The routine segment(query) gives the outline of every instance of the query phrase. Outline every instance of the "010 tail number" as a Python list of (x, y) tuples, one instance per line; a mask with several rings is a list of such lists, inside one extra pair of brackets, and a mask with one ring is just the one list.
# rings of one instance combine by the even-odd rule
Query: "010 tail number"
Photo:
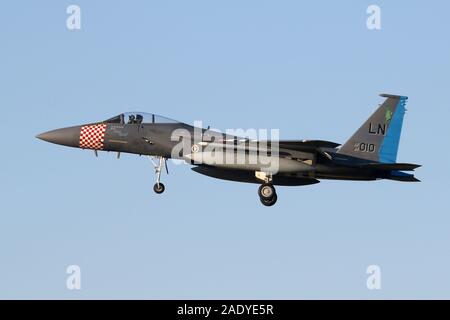
[(362, 143), (356, 143), (354, 147), (354, 151), (362, 152), (366, 152), (371, 153), (375, 152), (375, 144), (371, 144), (360, 142)]

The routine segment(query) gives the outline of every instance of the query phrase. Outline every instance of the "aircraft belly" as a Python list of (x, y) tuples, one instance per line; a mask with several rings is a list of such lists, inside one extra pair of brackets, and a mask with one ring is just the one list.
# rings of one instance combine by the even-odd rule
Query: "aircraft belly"
[(369, 170), (347, 167), (333, 167), (318, 165), (315, 174), (317, 178), (323, 179), (354, 180), (375, 180), (376, 176)]
[[(243, 182), (261, 184), (261, 180), (257, 179), (252, 171), (224, 169), (222, 168), (203, 166), (193, 167), (192, 170), (198, 173), (211, 177), (224, 180)], [(289, 175), (275, 175), (272, 182), (274, 185), (293, 186), (301, 186), (315, 184), (321, 182), (318, 180), (313, 178), (309, 178), (293, 176)]]
[(297, 160), (272, 156), (251, 154), (208, 152), (197, 152), (185, 156), (187, 159), (195, 164), (204, 164), (220, 168), (241, 170), (254, 171), (261, 171), (275, 173), (309, 172), (314, 170), (313, 166)]

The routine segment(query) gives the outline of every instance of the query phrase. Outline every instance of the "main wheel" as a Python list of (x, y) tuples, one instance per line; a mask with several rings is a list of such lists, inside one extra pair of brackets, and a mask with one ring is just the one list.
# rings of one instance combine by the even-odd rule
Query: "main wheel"
[(153, 187), (154, 192), (158, 194), (160, 194), (164, 192), (165, 188), (164, 184), (160, 183), (155, 183), (155, 185)]
[(261, 197), (260, 198), (261, 203), (266, 206), (273, 206), (277, 201), (277, 194), (275, 193), (272, 198), (267, 200)]
[(268, 200), (272, 199), (276, 194), (276, 191), (273, 185), (271, 184), (265, 183), (261, 185), (258, 190), (258, 193), (261, 199)]

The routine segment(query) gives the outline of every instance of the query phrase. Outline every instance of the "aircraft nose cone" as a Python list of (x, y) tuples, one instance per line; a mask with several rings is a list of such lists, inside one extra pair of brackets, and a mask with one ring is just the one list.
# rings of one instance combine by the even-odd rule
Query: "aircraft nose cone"
[(73, 147), (79, 147), (80, 126), (73, 126), (75, 127), (70, 127), (58, 129), (42, 133), (36, 136), (36, 138), (49, 142), (57, 144), (62, 145)]

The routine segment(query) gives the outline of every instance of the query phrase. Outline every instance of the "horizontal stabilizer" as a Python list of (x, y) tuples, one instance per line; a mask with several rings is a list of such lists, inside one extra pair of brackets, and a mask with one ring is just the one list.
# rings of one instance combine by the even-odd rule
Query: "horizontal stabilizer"
[(414, 177), (414, 175), (399, 171), (391, 171), (389, 175), (386, 177), (384, 178), (391, 180), (406, 182), (420, 182), (420, 180)]
[(412, 171), (417, 168), (421, 166), (421, 165), (416, 164), (400, 163), (371, 163), (367, 164), (362, 164), (357, 167), (364, 168), (378, 170), (387, 171), (391, 171), (395, 170), (402, 171)]
[(421, 182), (420, 180), (416, 178), (412, 175), (407, 177), (401, 177), (395, 176), (389, 177), (386, 179), (392, 180), (404, 182)]

